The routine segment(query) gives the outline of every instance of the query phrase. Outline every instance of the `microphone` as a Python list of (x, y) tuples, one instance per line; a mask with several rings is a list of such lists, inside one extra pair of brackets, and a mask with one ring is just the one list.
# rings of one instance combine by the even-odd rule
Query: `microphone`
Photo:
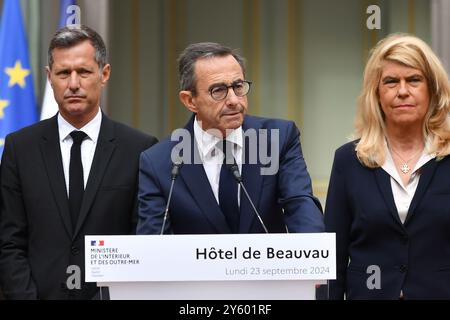
[(238, 165), (237, 165), (235, 160), (233, 157), (233, 163), (231, 164), (227, 163), (228, 168), (232, 173), (234, 177), (237, 182), (241, 187), (250, 203), (263, 228), (265, 232), (265, 233), (269, 233), (267, 228), (264, 223), (258, 211), (255, 206), (246, 189), (243, 183), (243, 180), (241, 174), (240, 174)]
[(168, 199), (165, 210), (163, 222), (161, 230), (160, 235), (163, 235), (166, 222), (168, 215), (169, 208), (171, 200), (173, 190), (175, 181), (179, 174), (181, 168), (183, 164), (183, 162), (181, 158), (177, 158), (173, 163), (173, 164), (171, 172), (171, 185), (170, 187)]

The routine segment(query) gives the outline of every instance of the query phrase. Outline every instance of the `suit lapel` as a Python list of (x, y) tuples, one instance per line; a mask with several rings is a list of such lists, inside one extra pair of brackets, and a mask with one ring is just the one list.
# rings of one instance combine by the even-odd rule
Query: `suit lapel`
[(202, 164), (192, 164), (190, 165), (185, 165), (180, 172), (180, 176), (183, 180), (192, 197), (195, 201), (205, 216), (213, 226), (217, 229), (218, 233), (232, 233), (225, 219), (225, 217), (220, 209), (213, 193)]
[(405, 226), (409, 222), (422, 198), (427, 189), (429, 184), (431, 181), (435, 171), (439, 163), (434, 159), (432, 159), (421, 168), (422, 171), (416, 191), (411, 202), (410, 208), (409, 208), (407, 216), (405, 220)]
[(202, 212), (211, 224), (217, 229), (218, 233), (232, 233), (221, 210), (217, 202), (206, 174), (204, 170), (203, 165), (199, 160), (200, 158), (198, 149), (194, 134), (193, 125), (194, 117), (193, 115), (185, 128), (190, 132), (191, 142), (191, 149), (192, 151), (190, 164), (185, 164), (180, 171), (180, 176), (183, 180), (192, 197), (195, 201)]
[(59, 134), (57, 122), (57, 116), (54, 116), (48, 123), (41, 140), (40, 145), (41, 150), (49, 179), (50, 185), (64, 226), (69, 236), (72, 235), (73, 231), (68, 203), (68, 199), (64, 175), (60, 145), (59, 140)]
[[(257, 208), (259, 202), (263, 177), (261, 174), (261, 164), (258, 158), (256, 164), (249, 163), (252, 158), (251, 158), (249, 153), (251, 149), (249, 143), (251, 142), (247, 137), (244, 141), (244, 146), (243, 153), (244, 157), (242, 167), (242, 174), (243, 182), (252, 200)], [(246, 197), (243, 190), (241, 190), (240, 203), (240, 220), (239, 233), (248, 233), (255, 219), (257, 219), (256, 215), (249, 201)], [(257, 130), (256, 126), (249, 125), (249, 117), (244, 117), (243, 129), (244, 133), (250, 128)], [(256, 146), (260, 145), (258, 131), (256, 132), (258, 142)], [(257, 146), (256, 151), (259, 153), (259, 148)], [(268, 146), (268, 150), (270, 150), (270, 146)]]
[(102, 115), (102, 122), (99, 134), (98, 143), (95, 152), (86, 187), (84, 194), (83, 200), (74, 235), (74, 238), (80, 230), (83, 223), (86, 218), (96, 196), (102, 180), (107, 168), (112, 155), (115, 149), (115, 145), (114, 141), (115, 139), (113, 123), (104, 115)]
[(403, 225), (401, 221), (395, 204), (390, 181), (390, 175), (385, 172), (381, 167), (374, 169), (374, 172), (379, 189), (380, 193), (381, 193), (388, 208), (395, 221), (403, 227)]

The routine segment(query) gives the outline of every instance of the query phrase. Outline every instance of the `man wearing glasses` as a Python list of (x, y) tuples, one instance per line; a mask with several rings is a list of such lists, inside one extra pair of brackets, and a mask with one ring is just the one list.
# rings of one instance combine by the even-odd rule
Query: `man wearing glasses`
[[(162, 233), (185, 234), (316, 232), (324, 231), (323, 220), (320, 203), (312, 194), (311, 181), (302, 155), (298, 129), (292, 121), (263, 118), (246, 115), (248, 105), (247, 96), (252, 82), (245, 80), (244, 60), (231, 49), (216, 43), (197, 43), (188, 46), (179, 57), (179, 72), (181, 88), (179, 99), (193, 114), (184, 129), (142, 153), (140, 162), (139, 209), (138, 234), (158, 234)], [(243, 185), (237, 183), (241, 178)], [(174, 180), (172, 193), (171, 186)]]

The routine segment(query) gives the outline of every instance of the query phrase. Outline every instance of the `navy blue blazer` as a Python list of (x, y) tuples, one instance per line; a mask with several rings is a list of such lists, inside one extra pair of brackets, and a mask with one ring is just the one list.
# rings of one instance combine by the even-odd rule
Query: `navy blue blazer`
[[(312, 194), (311, 181), (302, 155), (298, 129), (292, 121), (278, 120), (249, 116), (245, 116), (242, 130), (255, 129), (267, 129), (269, 138), (268, 150), (270, 150), (271, 129), (279, 129), (280, 144), (279, 157), (279, 171), (273, 175), (261, 175), (260, 170), (264, 165), (259, 162), (255, 164), (244, 163), (242, 169), (243, 181), (269, 232), (278, 233), (291, 232), (324, 232), (324, 227), (322, 211), (320, 203)], [(170, 206), (169, 219), (165, 232), (179, 234), (205, 234), (232, 233), (215, 198), (202, 163), (184, 164), (176, 181)], [(167, 138), (141, 154), (140, 162), (139, 191), (139, 219), (137, 229), (138, 234), (160, 234), (171, 181), (171, 151), (178, 142)], [(263, 233), (264, 230), (252, 209), (248, 200), (241, 193), (240, 208), (240, 220), (239, 233)], [(198, 154), (194, 136), (193, 125), (193, 115), (185, 128), (190, 133), (192, 154)], [(245, 159), (249, 159), (249, 142), (245, 138), (244, 149)]]
[[(348, 299), (399, 299), (401, 289), (406, 299), (450, 299), (450, 157), (445, 157), (442, 161), (431, 160), (421, 168), (421, 176), (404, 224), (400, 220), (394, 201), (389, 175), (381, 168), (370, 169), (362, 165), (357, 158), (355, 148), (355, 141), (344, 145), (336, 151), (326, 203), (325, 220), (327, 232), (336, 232), (337, 246), (337, 280), (330, 283), (330, 299), (342, 299), (345, 293)], [(372, 265), (378, 266), (380, 271), (380, 288), (370, 289), (367, 283), (374, 284), (374, 278), (368, 279), (376, 273), (367, 268)]]

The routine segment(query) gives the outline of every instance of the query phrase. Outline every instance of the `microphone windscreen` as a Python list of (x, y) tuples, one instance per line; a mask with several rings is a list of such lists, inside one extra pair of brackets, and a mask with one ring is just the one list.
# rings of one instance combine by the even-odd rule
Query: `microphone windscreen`
[(172, 168), (171, 173), (173, 179), (176, 178), (179, 173), (179, 171), (183, 163), (182, 159), (178, 157), (178, 158), (174, 160)]

